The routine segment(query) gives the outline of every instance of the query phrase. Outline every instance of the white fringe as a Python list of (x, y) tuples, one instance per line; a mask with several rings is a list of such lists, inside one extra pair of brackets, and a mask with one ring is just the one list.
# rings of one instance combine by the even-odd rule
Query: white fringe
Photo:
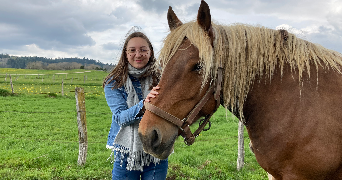
[[(112, 146), (108, 146), (112, 149), (112, 152), (110, 156), (107, 160), (111, 159), (111, 163), (115, 163), (114, 162), (116, 158), (120, 158), (120, 165), (122, 168), (124, 157), (125, 159), (125, 155), (128, 154), (127, 160), (127, 164), (126, 169), (130, 171), (138, 170), (143, 171), (143, 167), (145, 166), (149, 166), (151, 164), (149, 163), (154, 163), (155, 165), (160, 163), (160, 159), (156, 158), (151, 155), (146, 153), (143, 151), (131, 152), (128, 148), (118, 145), (115, 146), (117, 147)], [(119, 157), (119, 153), (120, 151), (120, 155)], [(115, 155), (114, 153), (115, 150)]]

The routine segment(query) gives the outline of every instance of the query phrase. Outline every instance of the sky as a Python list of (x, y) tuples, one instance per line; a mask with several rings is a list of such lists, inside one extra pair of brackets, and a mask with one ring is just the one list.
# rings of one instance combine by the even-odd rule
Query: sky
[[(170, 5), (182, 23), (188, 22), (196, 19), (201, 0), (68, 0), (0, 0), (0, 53), (18, 56), (34, 56), (51, 58), (84, 57), (100, 61), (103, 63), (116, 64), (119, 56), (119, 51), (127, 33), (134, 26), (140, 27), (149, 38), (157, 54), (161, 50), (163, 40), (169, 32), (167, 21), (167, 11)], [(285, 29), (308, 41), (319, 44), (325, 47), (342, 53), (342, 0), (221, 0), (206, 0), (210, 9), (212, 20), (217, 23), (224, 25), (239, 23), (262, 26), (273, 29)]]

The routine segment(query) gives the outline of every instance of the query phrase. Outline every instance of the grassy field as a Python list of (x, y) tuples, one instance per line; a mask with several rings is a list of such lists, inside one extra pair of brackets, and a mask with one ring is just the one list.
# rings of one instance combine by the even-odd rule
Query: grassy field
[[(56, 71), (11, 69), (0, 69), (0, 90), (11, 91), (8, 74), (11, 74), (15, 95), (4, 97), (0, 95), (0, 179), (111, 179), (112, 164), (108, 159), (111, 153), (105, 146), (111, 121), (111, 115), (103, 93), (102, 80), (108, 73), (99, 71), (84, 72), (86, 70)], [(212, 126), (210, 130), (201, 134), (192, 146), (186, 146), (181, 137), (176, 141), (174, 153), (169, 158), (169, 164), (168, 179), (204, 179), (230, 179), (234, 180), (267, 179), (267, 175), (257, 163), (254, 156), (248, 148), (249, 138), (245, 132), (245, 167), (240, 171), (236, 171), (238, 120), (228, 112), (227, 119), (225, 110), (221, 106), (212, 119)], [(81, 167), (77, 165), (78, 151), (78, 135), (74, 91), (75, 87), (84, 87), (86, 94), (87, 126), (88, 130), (88, 151), (86, 165)], [(64, 83), (64, 96), (61, 95), (61, 86), (62, 78)], [(50, 97), (49, 93), (56, 94), (56, 97)], [(193, 128), (197, 127), (196, 123)]]

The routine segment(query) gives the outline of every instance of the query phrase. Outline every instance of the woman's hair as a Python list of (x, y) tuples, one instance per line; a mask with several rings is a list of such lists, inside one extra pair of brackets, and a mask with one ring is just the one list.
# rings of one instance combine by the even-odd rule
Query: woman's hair
[(144, 33), (140, 32), (135, 32), (131, 34), (126, 38), (126, 39), (122, 49), (121, 56), (117, 65), (116, 66), (109, 74), (105, 79), (103, 83), (103, 88), (107, 84), (114, 82), (113, 90), (122, 86), (123, 86), (126, 81), (128, 74), (128, 61), (126, 53), (126, 47), (130, 39), (137, 37), (139, 37), (145, 39), (148, 43), (151, 54), (149, 61), (146, 66), (150, 65), (145, 74), (144, 74), (139, 78), (144, 78), (150, 76), (152, 76), (152, 84), (151, 88), (159, 83), (160, 73), (157, 68), (154, 68), (156, 62), (152, 45), (150, 41)]

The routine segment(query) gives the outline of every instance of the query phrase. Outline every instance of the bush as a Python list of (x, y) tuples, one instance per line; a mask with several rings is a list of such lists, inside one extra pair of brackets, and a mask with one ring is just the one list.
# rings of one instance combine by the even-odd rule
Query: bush
[(4, 89), (0, 89), (0, 96), (7, 96), (11, 95), (10, 91)]
[(48, 97), (55, 98), (57, 97), (57, 94), (55, 93), (48, 93), (48, 95), (47, 93)]

